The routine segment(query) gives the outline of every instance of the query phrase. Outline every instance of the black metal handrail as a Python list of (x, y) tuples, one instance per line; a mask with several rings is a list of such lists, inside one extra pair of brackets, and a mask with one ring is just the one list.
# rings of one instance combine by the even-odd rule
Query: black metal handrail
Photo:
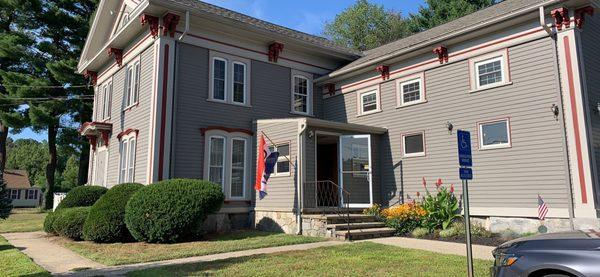
[(325, 215), (327, 213), (336, 214), (341, 218), (345, 219), (347, 226), (346, 238), (349, 239), (350, 231), (350, 209), (349, 205), (350, 201), (350, 193), (331, 180), (325, 180), (321, 181), (317, 181), (305, 182), (303, 188), (303, 209), (308, 210)]

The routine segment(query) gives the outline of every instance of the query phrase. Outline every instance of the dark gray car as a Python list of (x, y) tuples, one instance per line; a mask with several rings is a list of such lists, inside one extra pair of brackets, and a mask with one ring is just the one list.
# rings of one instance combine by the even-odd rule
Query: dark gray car
[(496, 248), (493, 252), (495, 259), (494, 265), (491, 269), (491, 276), (520, 276), (527, 277), (556, 276), (587, 276), (591, 277), (600, 276), (600, 232), (592, 230), (588, 231), (580, 231), (545, 234), (517, 239), (505, 243)]

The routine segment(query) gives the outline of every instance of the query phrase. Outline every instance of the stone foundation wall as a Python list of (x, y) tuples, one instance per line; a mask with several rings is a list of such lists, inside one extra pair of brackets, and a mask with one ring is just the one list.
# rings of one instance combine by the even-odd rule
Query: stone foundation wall
[(289, 234), (295, 234), (297, 231), (296, 215), (292, 212), (266, 211), (254, 211), (254, 225), (256, 229), (265, 231), (278, 232), (283, 232)]
[(302, 216), (302, 234), (306, 236), (319, 237), (331, 237), (334, 235), (326, 229), (327, 224), (327, 220), (316, 217), (306, 216)]
[(232, 230), (243, 229), (247, 229), (251, 227), (252, 223), (251, 218), (249, 213), (219, 213), (215, 214), (209, 215), (203, 224), (203, 230), (208, 233), (221, 233), (228, 232)]
[[(539, 229), (542, 224), (539, 219), (525, 218), (495, 217), (480, 218), (474, 217), (471, 218), (471, 222), (481, 224), (488, 230), (494, 233), (500, 233), (509, 230), (519, 234), (539, 232)], [(569, 219), (563, 219), (553, 218), (544, 220), (543, 224), (546, 228), (548, 233), (567, 231), (571, 231)], [(600, 219), (590, 218), (575, 218), (573, 219), (575, 230), (600, 229)]]

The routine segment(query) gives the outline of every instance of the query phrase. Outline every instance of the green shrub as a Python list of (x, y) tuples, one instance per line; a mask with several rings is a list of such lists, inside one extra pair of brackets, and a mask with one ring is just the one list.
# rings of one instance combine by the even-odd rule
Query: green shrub
[(462, 217), (460, 214), (460, 207), (458, 199), (454, 196), (454, 188), (452, 184), (449, 190), (442, 185), (441, 178), (436, 183), (436, 193), (430, 193), (426, 186), (425, 179), (423, 179), (423, 184), (426, 190), (426, 194), (421, 204), (427, 213), (424, 223), (425, 227), (432, 231), (436, 229), (446, 229), (457, 219)]
[(114, 186), (105, 194), (92, 206), (88, 217), (85, 222), (83, 230), (83, 239), (98, 242), (123, 242), (130, 241), (132, 237), (125, 224), (125, 208), (128, 201), (133, 194), (144, 186), (138, 183), (126, 183)]
[[(490, 238), (493, 234), (484, 227), (483, 224), (479, 223), (471, 223), (471, 235), (474, 237)], [(452, 224), (452, 225), (450, 229), (454, 229), (456, 231), (457, 235), (464, 236), (465, 234), (465, 225), (463, 221), (457, 221)]]
[(54, 230), (58, 235), (76, 240), (82, 240), (82, 234), (83, 226), (88, 215), (91, 207), (74, 207), (72, 208), (65, 208), (57, 212), (57, 216), (52, 225)]
[(218, 211), (223, 204), (224, 198), (221, 187), (208, 181), (188, 179), (171, 179), (143, 187), (132, 196), (127, 204), (125, 212), (125, 222), (130, 232), (136, 240), (150, 242), (174, 242), (183, 238), (198, 234), (205, 219), (210, 214)]
[(58, 216), (58, 213), (56, 212), (49, 212), (45, 218), (43, 225), (43, 229), (46, 233), (55, 235), (57, 234), (53, 227), (54, 222)]
[(77, 207), (81, 207), (92, 206), (103, 194), (107, 192), (107, 188), (99, 186), (80, 186), (72, 189), (62, 201), (58, 204), (57, 210), (59, 209)]
[(363, 210), (363, 214), (366, 215), (373, 216), (379, 219), (380, 217), (381, 219), (381, 206), (378, 204), (373, 204), (372, 206)]
[(428, 229), (426, 228), (419, 227), (419, 228), (414, 229), (411, 233), (413, 237), (417, 238), (421, 238), (426, 236), (430, 233)]
[(449, 238), (457, 236), (458, 234), (457, 230), (454, 228), (447, 228), (447, 229), (439, 231), (439, 236), (443, 238)]

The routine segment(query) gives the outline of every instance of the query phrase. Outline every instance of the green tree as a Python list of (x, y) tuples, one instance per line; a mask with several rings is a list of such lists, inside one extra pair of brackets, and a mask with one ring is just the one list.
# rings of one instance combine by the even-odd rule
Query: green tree
[(5, 182), (3, 178), (3, 172), (0, 172), (0, 219), (5, 219), (9, 216), (12, 209), (12, 201), (9, 197), (9, 193)]
[(410, 30), (412, 32), (418, 32), (426, 30), (466, 15), (481, 9), (492, 5), (498, 2), (497, 0), (426, 0), (426, 5), (419, 8), (419, 12), (415, 14), (411, 14), (409, 22)]
[(355, 4), (349, 7), (335, 17), (333, 22), (326, 23), (324, 30), (324, 35), (329, 38), (338, 43), (357, 50), (365, 50), (374, 48), (409, 35), (408, 26), (399, 12), (384, 9), (383, 5), (378, 5), (370, 3), (366, 0), (358, 0)]
[(78, 176), (79, 162), (77, 156), (71, 155), (67, 161), (64, 169), (61, 175), (62, 179), (61, 184), (61, 190), (69, 190), (79, 185), (78, 182)]
[(44, 165), (48, 160), (47, 146), (45, 142), (41, 142), (31, 139), (20, 139), (13, 142), (8, 152), (7, 168), (26, 170), (31, 184), (42, 187), (45, 187), (45, 182), (43, 182), (45, 175)]

